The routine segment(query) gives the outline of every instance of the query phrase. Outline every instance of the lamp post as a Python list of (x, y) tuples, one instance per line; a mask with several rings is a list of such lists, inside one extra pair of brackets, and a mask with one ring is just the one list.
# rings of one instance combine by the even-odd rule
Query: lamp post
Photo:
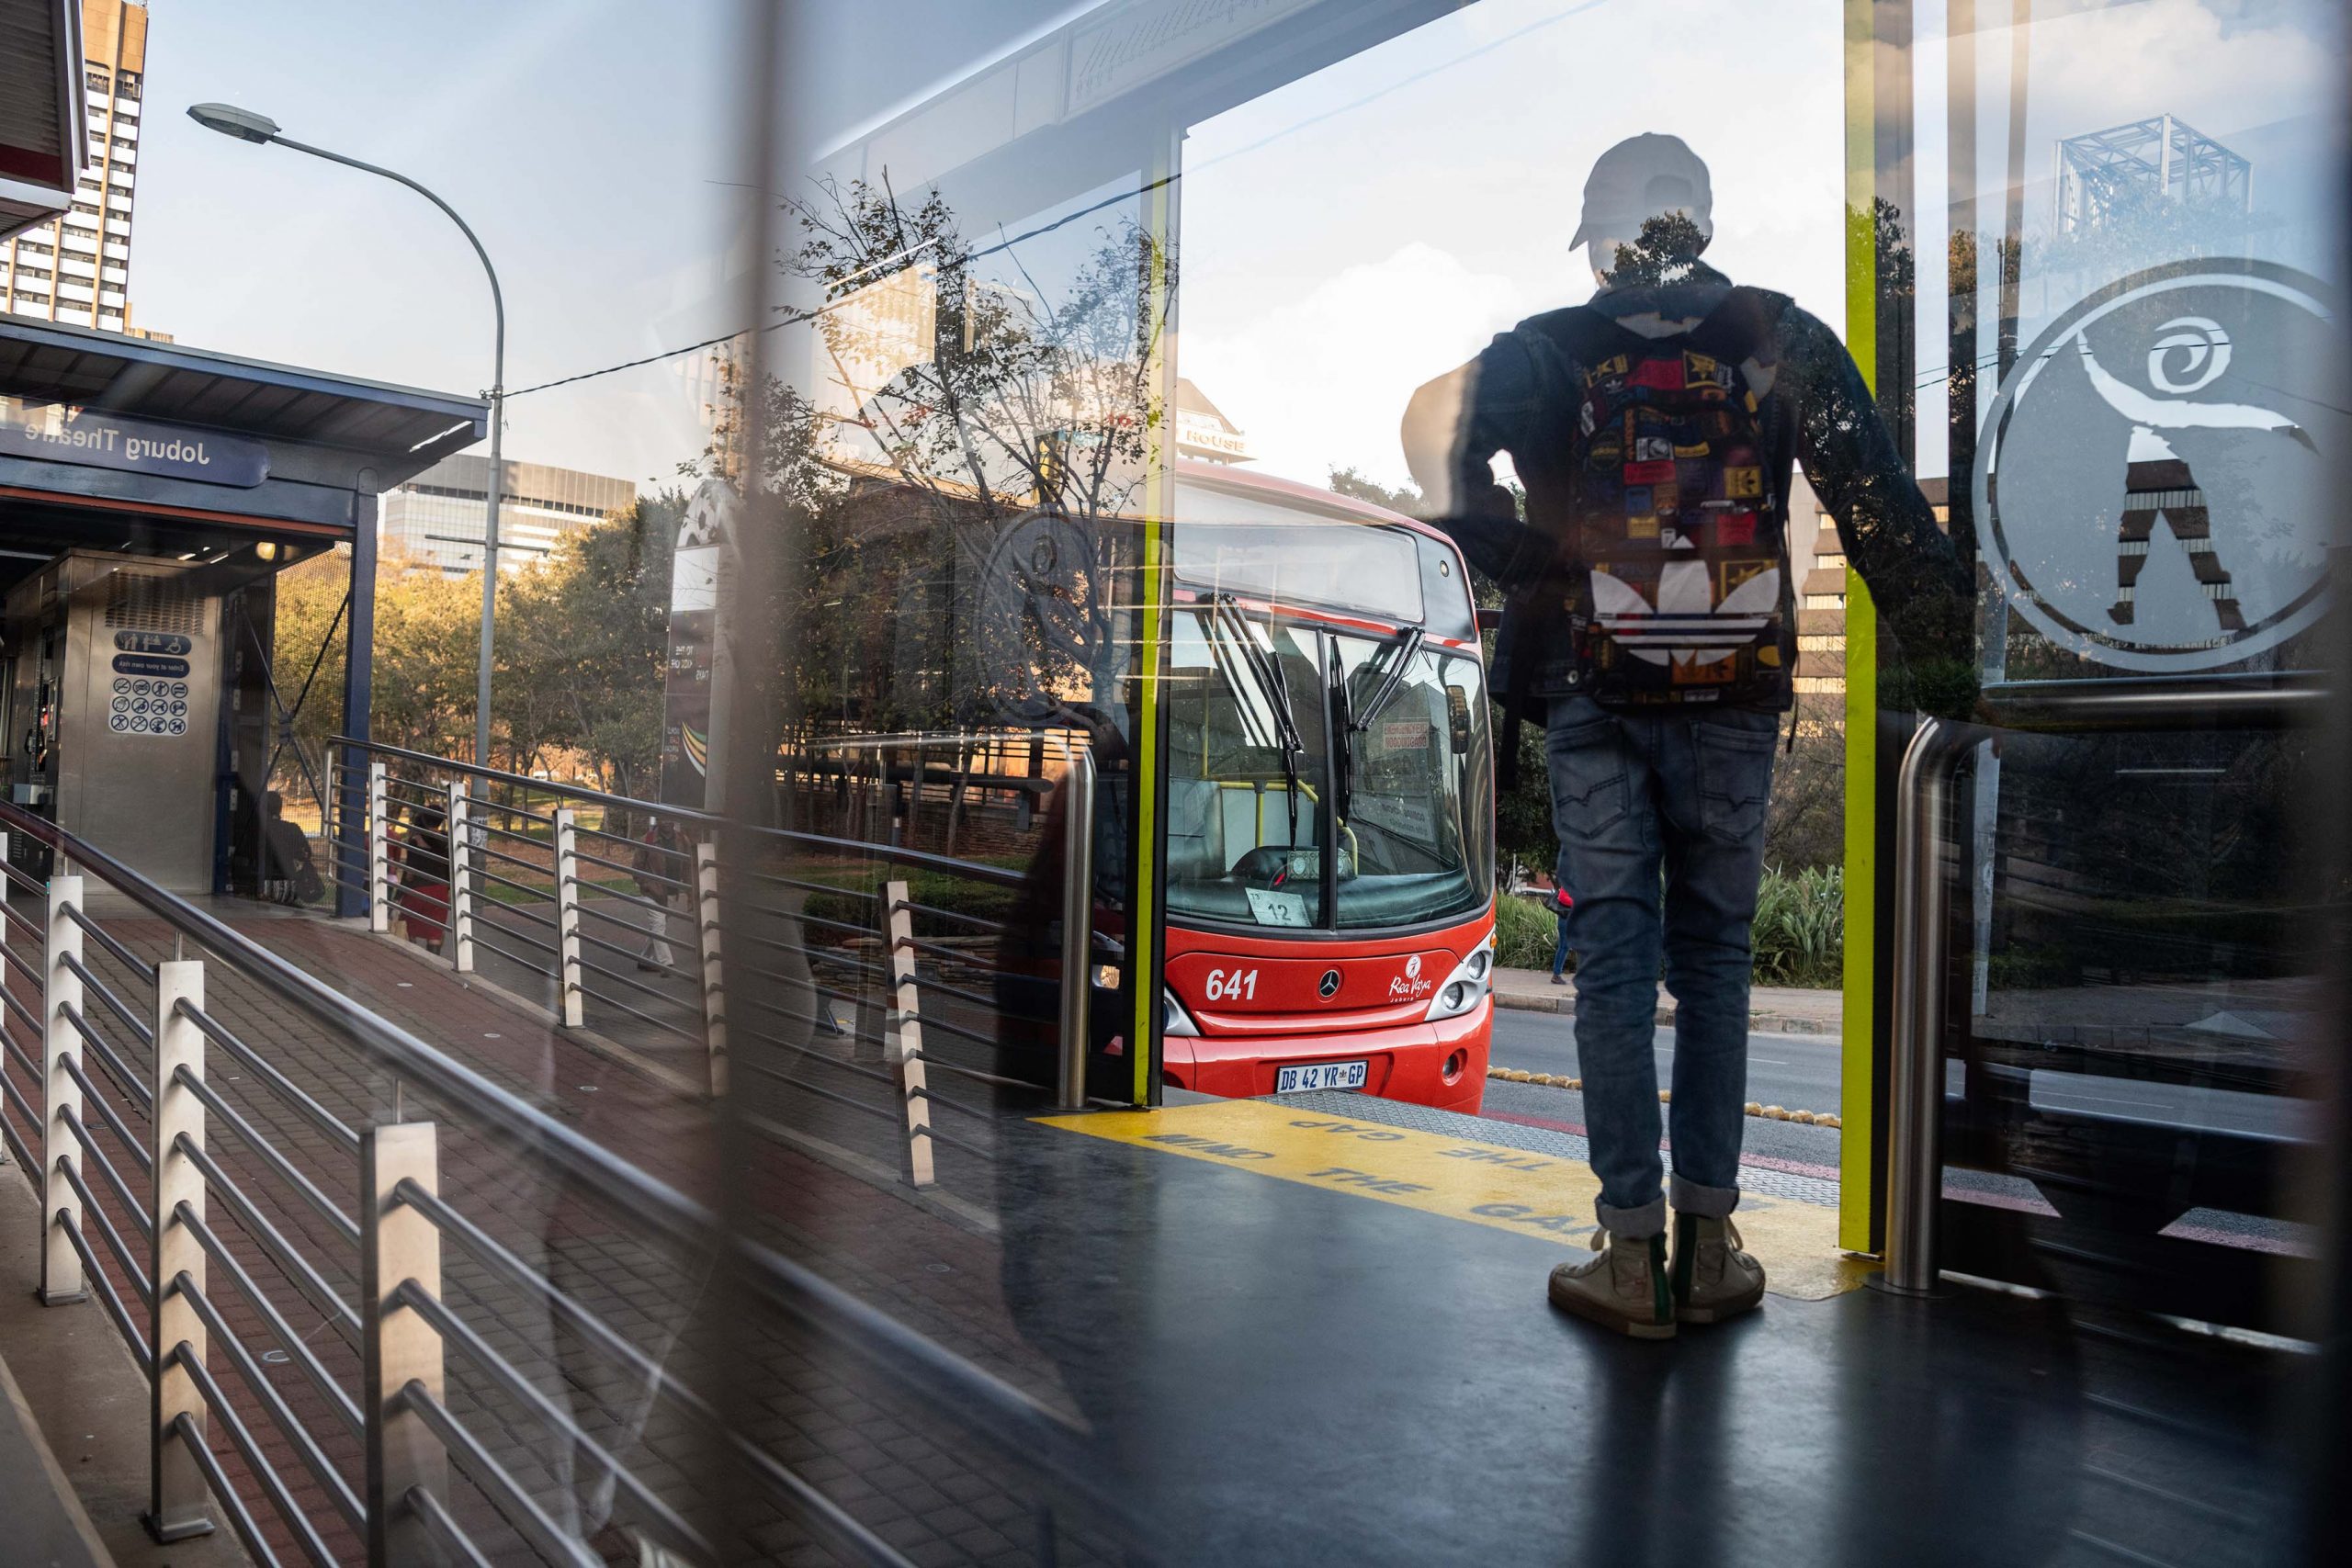
[(491, 389), (490, 468), (484, 543), (483, 581), (478, 667), (474, 760), (479, 765), (489, 766), (493, 631), (503, 473), (502, 452), (505, 321), (500, 282), (482, 244), (464, 220), (442, 198), (417, 181), (397, 172), (285, 137), (275, 121), (263, 115), (226, 104), (209, 103), (190, 106), (188, 116), (206, 128), (248, 142), (277, 144), (390, 179), (413, 190), (433, 203), (459, 228), (483, 265), (492, 289), (496, 325), (493, 383)]

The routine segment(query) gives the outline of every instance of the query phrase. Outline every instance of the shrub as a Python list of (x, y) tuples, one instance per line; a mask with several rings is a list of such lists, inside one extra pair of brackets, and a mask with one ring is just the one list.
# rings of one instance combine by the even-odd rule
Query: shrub
[(1549, 970), (1555, 949), (1558, 926), (1547, 901), (1502, 894), (1496, 904), (1496, 964), (1504, 967)]
[(1837, 987), (1842, 980), (1843, 889), (1841, 866), (1809, 867), (1792, 874), (1769, 867), (1762, 880), (1754, 926), (1754, 978), (1758, 983), (1798, 987)]

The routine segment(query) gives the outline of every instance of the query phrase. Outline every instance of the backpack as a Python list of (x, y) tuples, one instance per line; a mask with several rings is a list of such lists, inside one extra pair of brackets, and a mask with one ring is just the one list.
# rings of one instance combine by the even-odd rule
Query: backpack
[[(1533, 359), (1555, 427), (1544, 453), (1512, 454), (1529, 490), (1531, 524), (1554, 535), (1554, 559), (1534, 582), (1518, 586), (1506, 608), (1506, 728), (1512, 729), (1535, 698), (1584, 694), (1611, 710), (1660, 711), (1702, 705), (1778, 708), (1787, 705), (1796, 649), (1787, 551), (1785, 498), (1778, 494), (1790, 442), (1773, 428), (1774, 325), (1788, 300), (1762, 290), (1734, 288), (1696, 328), (1668, 339), (1645, 338), (1587, 305), (1536, 318), (1516, 329)], [(1507, 763), (1517, 761), (1515, 734), (1501, 750)]]

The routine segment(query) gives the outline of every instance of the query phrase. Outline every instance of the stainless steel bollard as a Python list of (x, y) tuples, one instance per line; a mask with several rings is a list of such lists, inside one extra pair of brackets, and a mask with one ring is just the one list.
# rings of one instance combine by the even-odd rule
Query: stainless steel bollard
[[(1092, 959), (1092, 840), (1096, 777), (1091, 752), (1072, 750), (1064, 777), (1064, 829), (1061, 976), (1056, 1104), (1061, 1110), (1080, 1110), (1086, 1104)], [(1140, 1043), (1130, 1043), (1130, 1050), (1142, 1048)]]

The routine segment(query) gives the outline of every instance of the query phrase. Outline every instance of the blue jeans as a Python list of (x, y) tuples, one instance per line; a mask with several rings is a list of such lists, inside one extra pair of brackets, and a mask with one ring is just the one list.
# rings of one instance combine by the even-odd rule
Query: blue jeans
[(1679, 1212), (1720, 1218), (1736, 1208), (1744, 1113), (1753, 920), (1762, 865), (1764, 828), (1779, 722), (1775, 715), (1734, 710), (1653, 715), (1612, 712), (1582, 696), (1551, 701), (1546, 741), (1562, 886), (1573, 897), (1568, 938), (1577, 955), (1575, 1027), (1592, 1167), (1601, 1184), (1599, 1223), (1629, 1239), (1658, 1235), (1666, 1221), (1653, 1026), (1660, 970), (1677, 1004), (1669, 1126), (1675, 1165), (1671, 1200)]
[(1573, 948), (1570, 934), (1569, 919), (1566, 911), (1559, 911), (1557, 915), (1557, 937), (1551, 972), (1553, 977), (1557, 980), (1563, 974)]

